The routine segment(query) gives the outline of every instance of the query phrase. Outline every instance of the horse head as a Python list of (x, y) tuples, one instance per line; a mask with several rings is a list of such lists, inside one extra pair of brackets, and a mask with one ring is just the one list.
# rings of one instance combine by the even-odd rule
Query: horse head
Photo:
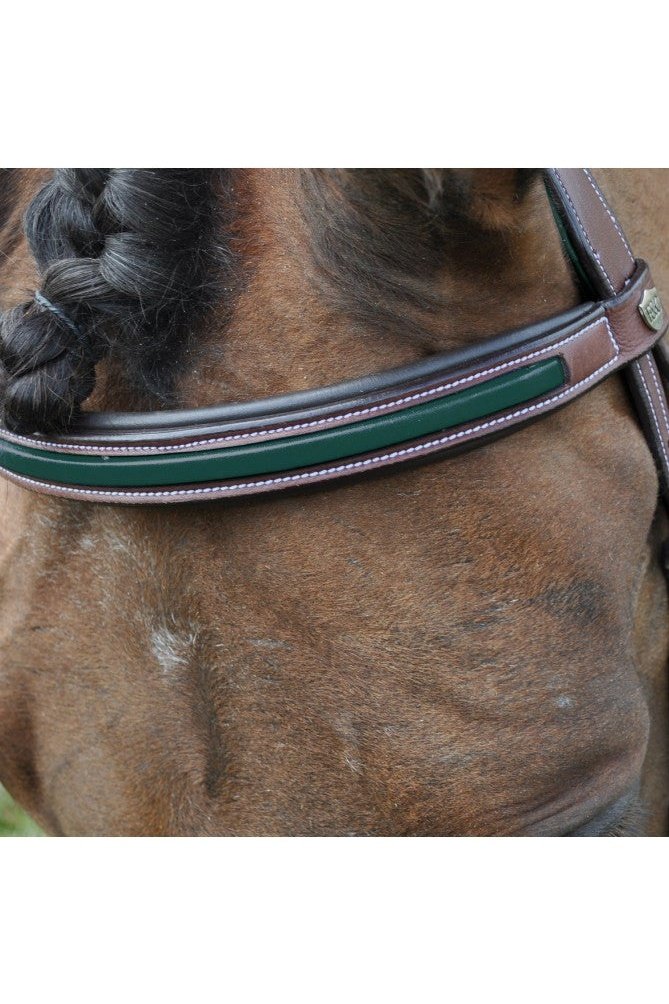
[[(665, 587), (657, 556), (663, 527), (656, 469), (620, 378), (614, 375), (564, 408), (472, 452), (342, 482), (253, 497), (169, 507), (114, 507), (38, 495), (3, 482), (0, 521), (0, 781), (52, 833), (191, 834), (547, 835), (664, 832), (667, 808), (665, 674), (669, 633)], [(4, 366), (4, 421), (13, 430), (62, 432), (84, 407), (103, 410), (199, 407), (314, 388), (421, 360), (557, 314), (580, 300), (538, 171), (436, 170), (108, 171), (7, 172), (0, 198), (0, 357)], [(606, 177), (629, 232), (642, 234), (660, 285), (669, 286), (669, 265), (656, 221), (669, 212), (667, 186), (652, 172), (613, 172)], [(25, 298), (35, 288), (73, 324)]]

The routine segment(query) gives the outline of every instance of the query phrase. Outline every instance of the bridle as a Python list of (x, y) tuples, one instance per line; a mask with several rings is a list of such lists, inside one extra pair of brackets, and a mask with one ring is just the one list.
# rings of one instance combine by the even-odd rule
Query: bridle
[(15, 434), (0, 425), (0, 470), (10, 480), (35, 491), (66, 498), (117, 503), (175, 503), (264, 493), (337, 479), (471, 448), (515, 430), (581, 396), (617, 370), (624, 370), (640, 422), (657, 465), (665, 501), (669, 500), (669, 411), (662, 378), (669, 374), (666, 351), (659, 343), (668, 323), (647, 265), (634, 257), (621, 228), (589, 171), (582, 169), (550, 169), (543, 176), (563, 242), (589, 301), (550, 319), (479, 343), (472, 348), (435, 355), (421, 362), (328, 387), (241, 404), (154, 413), (87, 413), (69, 433), (53, 437)]

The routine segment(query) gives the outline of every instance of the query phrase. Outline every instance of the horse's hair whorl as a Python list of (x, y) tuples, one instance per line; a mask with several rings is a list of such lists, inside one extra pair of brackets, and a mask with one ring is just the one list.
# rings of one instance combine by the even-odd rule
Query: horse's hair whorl
[(37, 296), (0, 316), (0, 360), (2, 376), (2, 417), (7, 426), (16, 431), (62, 431), (71, 423), (95, 385), (95, 363), (111, 352), (126, 362), (144, 389), (165, 400), (170, 365), (175, 360), (179, 329), (205, 298), (203, 239), (212, 216), (212, 188), (208, 171), (170, 170), (60, 169), (30, 203), (24, 221), (26, 237), (42, 275)]

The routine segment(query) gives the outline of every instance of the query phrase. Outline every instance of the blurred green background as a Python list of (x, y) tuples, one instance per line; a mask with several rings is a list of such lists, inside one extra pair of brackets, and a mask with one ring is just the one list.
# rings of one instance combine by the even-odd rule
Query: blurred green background
[(0, 837), (21, 836), (43, 836), (42, 832), (35, 822), (15, 803), (5, 789), (0, 786)]

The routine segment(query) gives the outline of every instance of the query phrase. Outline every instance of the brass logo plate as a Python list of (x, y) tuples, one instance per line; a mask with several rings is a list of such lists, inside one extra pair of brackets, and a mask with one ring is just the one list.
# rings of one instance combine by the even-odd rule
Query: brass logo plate
[(638, 308), (643, 320), (650, 329), (658, 331), (663, 327), (664, 321), (664, 309), (660, 297), (656, 288), (652, 288), (645, 290), (641, 301)]

